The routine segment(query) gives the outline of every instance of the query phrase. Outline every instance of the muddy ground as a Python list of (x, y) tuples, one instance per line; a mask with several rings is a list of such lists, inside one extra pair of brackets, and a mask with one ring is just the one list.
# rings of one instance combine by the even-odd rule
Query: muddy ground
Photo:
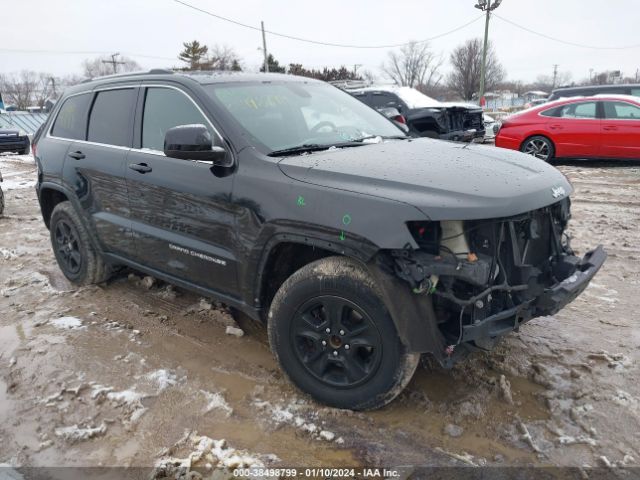
[[(574, 248), (581, 253), (602, 242), (610, 254), (607, 262), (585, 294), (556, 316), (532, 320), (517, 333), (510, 334), (492, 354), (475, 354), (452, 371), (420, 368), (406, 391), (390, 406), (376, 412), (356, 413), (325, 408), (301, 394), (286, 381), (270, 354), (264, 329), (200, 297), (127, 270), (104, 285), (76, 289), (63, 278), (55, 262), (34, 192), (35, 167), (31, 158), (2, 155), (0, 168), (5, 178), (6, 212), (0, 219), (0, 463), (18, 466), (149, 466), (174, 463), (195, 452), (194, 463), (208, 467), (249, 463), (279, 466), (438, 465), (638, 465), (640, 461), (640, 164), (617, 162), (573, 162), (558, 165), (575, 185), (571, 230)], [(241, 337), (226, 334), (226, 327), (237, 322), (246, 334)]]

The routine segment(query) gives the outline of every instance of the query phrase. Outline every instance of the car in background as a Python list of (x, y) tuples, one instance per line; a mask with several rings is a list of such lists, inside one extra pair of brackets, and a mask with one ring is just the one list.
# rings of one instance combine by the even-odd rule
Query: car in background
[(27, 133), (23, 131), (15, 129), (6, 129), (0, 128), (0, 152), (14, 152), (20, 154), (30, 154), (30, 140)]
[(411, 135), (418, 137), (426, 137), (457, 141), (470, 141), (476, 138), (484, 138), (485, 132), (482, 108), (476, 105), (460, 103), (446, 103), (440, 102), (428, 96), (413, 88), (388, 85), (357, 87), (346, 86), (340, 86), (353, 96), (369, 106), (378, 110), (389, 108), (396, 108), (405, 119)]
[(548, 102), (549, 100), (545, 98), (537, 98), (539, 99), (534, 99), (524, 104), (524, 108), (527, 109), (544, 104)]
[(624, 95), (600, 95), (591, 97), (580, 97), (560, 100), (515, 114), (504, 120), (496, 138), (496, 146), (521, 151), (546, 161), (556, 158), (589, 158), (640, 159), (640, 98)]
[(569, 87), (565, 87), (554, 89), (548, 99), (548, 102), (562, 98), (567, 98), (579, 96), (590, 96), (606, 94), (612, 94), (629, 95), (637, 97), (640, 97), (640, 84), (616, 84), (612, 85), (599, 85), (591, 86)]
[(483, 141), (494, 141), (501, 124), (501, 123), (491, 116), (487, 114), (483, 114), (483, 120), (485, 129), (485, 133)]

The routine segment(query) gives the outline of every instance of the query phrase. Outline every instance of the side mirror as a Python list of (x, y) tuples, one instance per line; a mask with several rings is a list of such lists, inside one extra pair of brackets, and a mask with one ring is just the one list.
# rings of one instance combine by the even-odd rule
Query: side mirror
[(194, 124), (190, 125), (182, 125), (171, 128), (165, 132), (164, 147), (164, 152), (167, 157), (178, 159), (208, 161), (220, 166), (230, 166), (230, 158), (226, 149), (222, 147), (213, 145), (211, 134), (207, 128), (201, 124)]

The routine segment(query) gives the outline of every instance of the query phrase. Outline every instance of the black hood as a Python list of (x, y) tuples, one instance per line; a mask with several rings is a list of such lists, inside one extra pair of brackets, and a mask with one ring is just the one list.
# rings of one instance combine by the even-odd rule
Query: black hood
[(284, 174), (298, 181), (395, 200), (414, 206), (433, 220), (464, 220), (505, 217), (544, 207), (560, 200), (572, 192), (572, 187), (564, 176), (555, 168), (529, 155), (493, 147), (449, 142), (427, 139), (395, 141), (324, 151), (313, 154), (285, 158), (278, 163)]

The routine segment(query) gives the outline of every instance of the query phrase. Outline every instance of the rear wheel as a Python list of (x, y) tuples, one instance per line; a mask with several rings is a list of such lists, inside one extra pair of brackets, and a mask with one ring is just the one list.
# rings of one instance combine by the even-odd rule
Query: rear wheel
[(545, 161), (549, 161), (553, 159), (555, 154), (555, 150), (553, 145), (549, 139), (543, 136), (533, 136), (524, 141), (521, 147), (522, 152), (536, 157)]
[(110, 267), (104, 262), (100, 254), (94, 249), (88, 234), (77, 213), (69, 201), (64, 201), (55, 206), (51, 216), (50, 227), (50, 234), (52, 246), (57, 262), (65, 277), (75, 284), (84, 285), (103, 282), (109, 278), (111, 271)]
[(312, 263), (298, 270), (281, 286), (273, 300), (269, 314), (269, 338), (271, 347), (283, 370), (298, 387), (321, 402), (335, 407), (359, 410), (378, 408), (393, 400), (409, 382), (419, 362), (420, 355), (407, 352), (398, 335), (391, 317), (380, 297), (375, 284), (364, 267), (354, 261), (341, 257), (329, 257)]
[(22, 150), (18, 152), (21, 155), (28, 155), (30, 152), (30, 146), (28, 143), (27, 146)]

